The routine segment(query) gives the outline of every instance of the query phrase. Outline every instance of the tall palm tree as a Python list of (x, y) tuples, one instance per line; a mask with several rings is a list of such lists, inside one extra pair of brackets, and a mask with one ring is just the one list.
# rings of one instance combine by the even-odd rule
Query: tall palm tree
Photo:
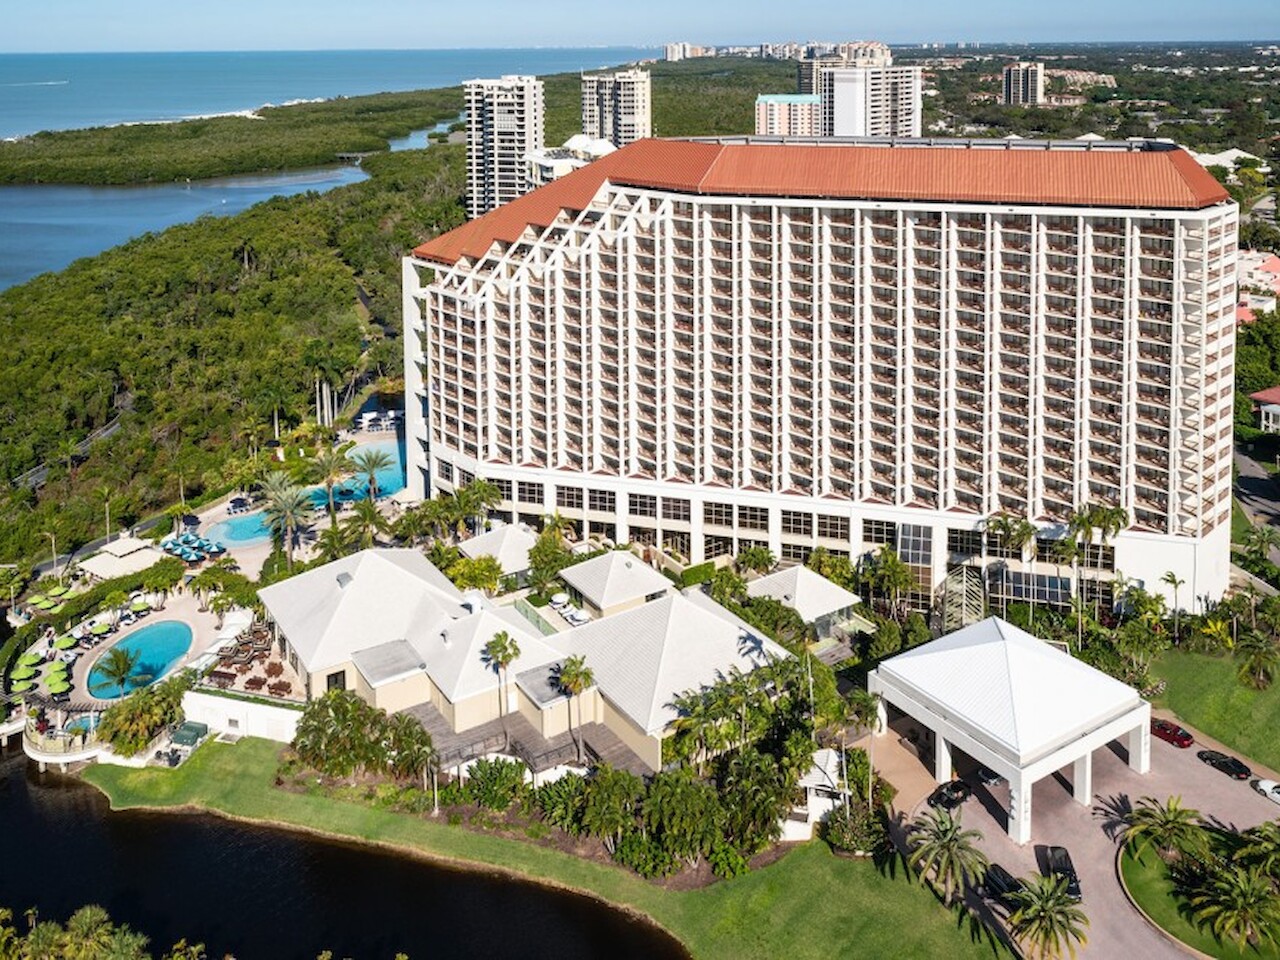
[(273, 533), (281, 539), (286, 552), (288, 569), (292, 570), (295, 542), (300, 531), (306, 529), (309, 519), (312, 505), (309, 491), (298, 485), (291, 484), (272, 490), (268, 495), (264, 514)]
[(1243, 542), (1245, 554), (1256, 563), (1269, 559), (1271, 551), (1280, 546), (1280, 531), (1271, 526), (1265, 524), (1258, 526), (1252, 527), (1245, 536)]
[(1179, 590), (1186, 583), (1185, 579), (1179, 577), (1171, 570), (1164, 573), (1160, 578), (1161, 582), (1171, 586), (1173, 593), (1173, 603), (1174, 637), (1176, 642), (1180, 635), (1180, 617)]
[(567, 534), (574, 529), (573, 521), (561, 515), (557, 511), (552, 514), (545, 516), (543, 524), (543, 533), (549, 530), (553, 531), (559, 542), (564, 543), (568, 538)]
[(129, 650), (117, 646), (110, 649), (95, 665), (95, 670), (101, 679), (91, 687), (95, 691), (115, 687), (126, 693), (130, 686), (136, 686), (150, 679), (149, 675), (133, 673), (141, 657), (141, 650)]
[(1237, 867), (1211, 872), (1202, 887), (1190, 896), (1189, 904), (1193, 918), (1201, 926), (1209, 928), (1217, 938), (1229, 940), (1241, 948), (1257, 946), (1263, 939), (1275, 941), (1280, 924), (1280, 901), (1275, 892), (1272, 879), (1259, 866)]
[(482, 478), (478, 478), (458, 490), (457, 496), (469, 519), (475, 521), (477, 530), (481, 527), (488, 511), (498, 505), (502, 499), (501, 493), (495, 484)]
[[(585, 664), (585, 655), (568, 656), (561, 664), (556, 675), (556, 682), (566, 695), (579, 703), (579, 727), (581, 724), (581, 710), (580, 695), (594, 684), (594, 676), (592, 670)], [(583, 746), (580, 733), (576, 738), (577, 756), (579, 765), (583, 762)], [(572, 703), (570, 703), (570, 730), (573, 735)]]
[(1134, 808), (1125, 816), (1124, 840), (1139, 854), (1149, 846), (1154, 845), (1162, 859), (1169, 860), (1180, 854), (1197, 851), (1203, 847), (1205, 836), (1199, 811), (1182, 806), (1181, 798), (1175, 796), (1162, 803), (1151, 797), (1141, 798)]
[(944, 902), (950, 906), (956, 893), (960, 892), (972, 881), (983, 876), (988, 862), (986, 856), (974, 845), (982, 838), (979, 831), (962, 829), (958, 814), (954, 817), (946, 811), (937, 810), (924, 813), (913, 822), (908, 830), (909, 862), (919, 873), (922, 882), (931, 874), (935, 882), (942, 887)]
[(345, 453), (331, 446), (327, 446), (317, 450), (311, 465), (313, 477), (325, 487), (329, 513), (332, 519), (336, 513), (334, 487), (352, 473), (352, 462)]
[(365, 549), (375, 546), (378, 534), (387, 534), (391, 528), (389, 521), (383, 515), (373, 500), (362, 500), (354, 505), (351, 516), (346, 519), (342, 525), (350, 541)]
[(520, 649), (517, 641), (506, 631), (502, 630), (494, 634), (484, 647), (483, 658), (490, 667), (500, 674), (499, 699), (499, 717), (503, 718), (504, 738), (509, 748), (509, 731), (505, 723), (507, 696), (508, 667), (520, 656)]
[(327, 563), (347, 556), (352, 550), (352, 541), (348, 531), (342, 524), (333, 523), (319, 533), (316, 543), (320, 558)]
[(1063, 951), (1073, 959), (1076, 955), (1076, 947), (1087, 942), (1085, 930), (1089, 924), (1087, 917), (1067, 893), (1067, 879), (1058, 875), (1043, 876), (1037, 875), (1024, 879), (1020, 889), (1010, 895), (1016, 906), (1009, 918), (1011, 933), (1022, 947), (1024, 955), (1033, 960), (1055, 960), (1063, 955)]
[(879, 721), (879, 715), (881, 696), (860, 687), (855, 687), (846, 698), (846, 716), (850, 722), (869, 730), (871, 734), (868, 739), (868, 773), (866, 791), (868, 809), (872, 808), (874, 801), (874, 749), (876, 738), (876, 726)]
[(1256, 690), (1265, 690), (1272, 684), (1277, 669), (1280, 665), (1280, 651), (1274, 638), (1248, 630), (1235, 646), (1235, 652), (1240, 661), (1238, 675), (1240, 680)]
[(104, 955), (112, 940), (113, 926), (105, 909), (97, 905), (87, 905), (77, 910), (67, 921), (63, 956), (68, 960), (100, 960)]
[(353, 451), (348, 458), (358, 474), (366, 478), (367, 485), (368, 499), (375, 500), (378, 494), (377, 472), (390, 468), (393, 464), (391, 457), (386, 451), (375, 448)]

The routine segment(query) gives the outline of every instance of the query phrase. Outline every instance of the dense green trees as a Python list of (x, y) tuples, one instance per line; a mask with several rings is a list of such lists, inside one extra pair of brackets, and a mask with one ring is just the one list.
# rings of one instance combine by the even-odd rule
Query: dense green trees
[(194, 671), (185, 671), (162, 682), (137, 690), (108, 708), (102, 715), (98, 730), (99, 739), (111, 745), (116, 754), (127, 757), (133, 756), (145, 749), (165, 728), (182, 722), (184, 715), (182, 704), (183, 695), (194, 686)]
[(395, 776), (413, 779), (435, 769), (436, 759), (430, 736), (417, 720), (403, 715), (388, 717), (386, 712), (368, 704), (353, 692), (336, 690), (309, 701), (299, 721), (293, 746), (300, 759), (322, 773), (336, 777), (348, 777), (368, 772), (387, 772)]

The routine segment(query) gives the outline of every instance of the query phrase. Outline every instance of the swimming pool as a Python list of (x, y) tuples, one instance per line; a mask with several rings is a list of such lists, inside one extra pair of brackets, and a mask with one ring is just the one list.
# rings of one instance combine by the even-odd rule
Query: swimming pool
[[(231, 547), (248, 547), (268, 542), (273, 536), (264, 512), (258, 511), (228, 518), (215, 524), (204, 533), (207, 538)], [(391, 461), (389, 466), (376, 472), (378, 495), (380, 499), (398, 492), (406, 487), (405, 452), (403, 442), (398, 440), (388, 440), (361, 445), (352, 449), (350, 453), (379, 450), (387, 454)], [(367, 477), (352, 476), (333, 490), (336, 503), (366, 499), (368, 492)], [(317, 508), (327, 507), (327, 493), (321, 485), (309, 488), (313, 505)]]
[(88, 679), (88, 693), (100, 699), (113, 699), (162, 679), (189, 650), (193, 639), (191, 627), (182, 621), (170, 620), (147, 625), (113, 646), (131, 653), (138, 653), (138, 658), (130, 678), (122, 688), (117, 684), (105, 681), (97, 664), (91, 669)]

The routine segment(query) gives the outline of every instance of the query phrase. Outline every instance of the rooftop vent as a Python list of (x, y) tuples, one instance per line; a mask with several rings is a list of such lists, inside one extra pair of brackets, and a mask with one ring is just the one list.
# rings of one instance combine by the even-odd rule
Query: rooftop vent
[(443, 644), (446, 648), (450, 648), (450, 642), (448, 634), (447, 629), (442, 629), (440, 632), (440, 636)]
[(342, 572), (336, 575), (336, 580), (339, 588), (344, 588), (351, 583), (353, 578), (350, 573)]

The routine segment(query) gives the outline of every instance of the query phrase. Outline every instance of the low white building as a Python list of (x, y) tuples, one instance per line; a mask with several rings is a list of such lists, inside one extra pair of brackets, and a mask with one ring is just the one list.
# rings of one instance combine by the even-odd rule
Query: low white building
[(1092, 802), (1092, 751), (1123, 737), (1130, 767), (1143, 775), (1150, 769), (1150, 706), (1134, 689), (1007, 622), (993, 617), (883, 661), (868, 677), (868, 690), (880, 695), (882, 715), (876, 734), (883, 735), (886, 707), (893, 707), (933, 731), (935, 779), (941, 784), (953, 778), (952, 748), (958, 749), (1008, 780), (1010, 791), (1007, 826), (1009, 836), (1022, 845), (1032, 839), (1032, 785), (1070, 765), (1074, 799), (1086, 806)]
[(107, 580), (134, 574), (149, 568), (163, 558), (164, 554), (151, 543), (134, 537), (125, 536), (104, 544), (99, 553), (79, 563), (80, 570), (95, 580)]
[(672, 591), (674, 584), (628, 550), (614, 550), (562, 570), (560, 574), (575, 602), (582, 606), (594, 617), (602, 617), (628, 610), (660, 597)]
[(616, 151), (616, 147), (608, 140), (600, 138), (592, 139), (583, 134), (573, 135), (562, 147), (544, 147), (529, 152), (525, 157), (527, 180), (526, 190), (537, 189)]
[(537, 537), (531, 530), (521, 525), (503, 525), (478, 536), (459, 542), (458, 548), (461, 555), (472, 560), (482, 556), (492, 556), (497, 560), (504, 576), (516, 577), (518, 583), (523, 584), (530, 567), (529, 552), (537, 544)]
[(812, 626), (820, 639), (829, 636), (833, 630), (848, 623), (853, 616), (853, 608), (861, 601), (857, 595), (804, 566), (796, 565), (747, 582), (747, 594), (751, 597), (772, 597), (797, 612), (806, 625)]

